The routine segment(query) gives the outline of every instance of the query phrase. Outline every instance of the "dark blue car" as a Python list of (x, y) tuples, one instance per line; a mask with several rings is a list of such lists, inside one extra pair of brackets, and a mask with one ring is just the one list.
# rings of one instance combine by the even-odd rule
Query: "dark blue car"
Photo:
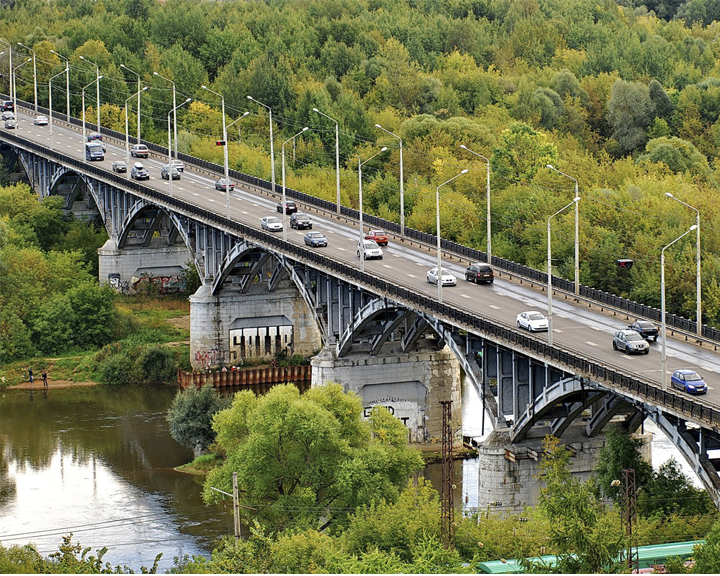
[(699, 374), (695, 370), (689, 369), (681, 369), (674, 372), (671, 377), (671, 386), (685, 391), (691, 394), (703, 394), (707, 393), (707, 385)]
[(322, 233), (318, 232), (309, 232), (305, 234), (304, 239), (305, 244), (312, 247), (323, 247), (327, 246), (327, 239)]

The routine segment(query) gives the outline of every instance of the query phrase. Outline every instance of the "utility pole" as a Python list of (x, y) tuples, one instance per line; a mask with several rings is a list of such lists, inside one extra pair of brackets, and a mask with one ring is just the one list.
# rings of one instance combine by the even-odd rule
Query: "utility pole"
[(625, 563), (631, 573), (639, 568), (639, 560), (635, 529), (635, 525), (637, 521), (637, 488), (634, 469), (626, 469), (622, 471), (623, 497), (623, 506), (622, 523), (625, 528), (626, 544)]
[(454, 494), (453, 490), (454, 486), (453, 469), (453, 442), (451, 401), (441, 401), (443, 413), (442, 428), (442, 472), (441, 495), (441, 531), (444, 545), (446, 549), (454, 548)]
[(222, 494), (233, 498), (234, 531), (236, 542), (238, 542), (242, 537), (240, 518), (240, 509), (241, 507), (246, 509), (255, 511), (257, 509), (250, 507), (239, 505), (239, 494), (237, 476), (237, 472), (233, 472), (233, 493), (231, 494), (218, 488), (210, 487), (210, 489), (221, 493)]

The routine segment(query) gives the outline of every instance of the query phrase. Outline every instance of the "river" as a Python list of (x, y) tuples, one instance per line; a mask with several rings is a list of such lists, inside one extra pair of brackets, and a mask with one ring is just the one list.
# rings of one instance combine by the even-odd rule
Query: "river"
[[(201, 479), (174, 471), (174, 467), (192, 460), (192, 453), (170, 438), (165, 414), (177, 389), (170, 387), (132, 388), (116, 390), (98, 386), (39, 392), (7, 390), (0, 393), (0, 542), (4, 545), (34, 543), (43, 557), (56, 551), (64, 535), (73, 534), (72, 541), (93, 549), (108, 547), (104, 560), (114, 565), (127, 565), (138, 573), (142, 566), (150, 567), (158, 553), (164, 554), (159, 564), (159, 573), (172, 567), (174, 558), (186, 555), (209, 555), (215, 540), (222, 535), (232, 533), (232, 508), (228, 505), (205, 506), (200, 499)], [(455, 464), (455, 505), (477, 506), (477, 460), (466, 460)], [(482, 437), (479, 400), (472, 390), (465, 389), (463, 396), (464, 436)], [(653, 459), (656, 467), (675, 452), (666, 439), (657, 436), (653, 446)], [(439, 465), (429, 465), (424, 472), (438, 490), (441, 476)]]

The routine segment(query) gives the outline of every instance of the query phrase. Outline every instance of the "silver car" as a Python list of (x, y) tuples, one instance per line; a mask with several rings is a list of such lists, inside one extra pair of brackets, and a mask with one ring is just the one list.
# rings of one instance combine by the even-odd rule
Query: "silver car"
[(634, 330), (625, 329), (616, 332), (613, 339), (613, 349), (623, 351), (627, 354), (645, 354), (649, 353), (649, 344), (639, 333)]
[[(442, 286), (456, 286), (457, 282), (457, 278), (449, 271), (443, 268), (442, 273)], [(437, 285), (438, 283), (438, 268), (433, 268), (427, 272), (426, 275), (427, 282)]]
[(542, 314), (540, 312), (531, 310), (523, 312), (517, 315), (516, 321), (517, 323), (517, 327), (526, 329), (532, 332), (541, 331), (548, 331), (548, 319)]
[(278, 218), (273, 216), (263, 217), (261, 220), (261, 225), (262, 229), (267, 231), (274, 232), (283, 230), (283, 224)]

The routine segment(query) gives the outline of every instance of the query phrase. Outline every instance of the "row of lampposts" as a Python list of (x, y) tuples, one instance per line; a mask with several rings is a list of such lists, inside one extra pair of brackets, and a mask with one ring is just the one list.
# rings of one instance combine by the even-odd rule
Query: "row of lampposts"
[[(548, 259), (547, 263), (548, 283), (548, 322), (549, 328), (548, 343), (552, 345), (552, 283), (551, 220), (571, 206), (575, 205), (574, 264), (574, 289), (576, 296), (580, 293), (579, 269), (579, 184), (577, 179), (547, 163), (547, 168), (573, 181), (575, 189), (574, 200), (552, 215), (547, 220)], [(695, 229), (697, 234), (696, 245), (696, 292), (696, 326), (698, 336), (702, 335), (700, 215), (698, 210), (667, 192), (668, 197), (686, 206), (696, 213), (696, 222), (691, 229), (663, 248), (661, 255), (661, 280), (663, 359), (663, 372), (665, 368), (664, 250)], [(25, 65), (33, 61), (34, 93), (34, 107), (37, 112), (37, 69), (36, 54), (33, 49), (19, 42), (17, 44), (33, 55), (17, 66), (12, 65), (12, 44), (1, 37), (0, 41), (8, 46), (10, 72), (10, 91), (14, 104), (16, 103), (16, 72)], [(460, 148), (482, 159), (486, 164), (486, 250), (488, 263), (492, 263), (491, 199), (490, 190), (490, 159), (460, 144)], [(227, 128), (247, 116), (248, 112), (226, 126), (224, 99), (223, 95), (203, 85), (204, 89), (220, 98), (221, 105), (224, 157), (224, 176), (226, 195), (226, 211), (229, 216), (229, 170)], [(176, 110), (190, 102), (190, 97), (180, 105), (176, 105), (176, 87), (174, 82), (158, 73), (152, 73), (171, 84), (173, 93), (173, 106), (168, 115), (168, 169), (172, 172), (172, 143), (170, 115), (173, 115), (175, 157), (178, 152), (177, 123)], [(121, 63), (121, 67), (137, 77), (138, 91), (125, 101), (126, 129), (126, 155), (129, 162), (128, 101), (137, 97), (137, 141), (141, 142), (141, 94), (149, 87), (141, 87), (141, 75)], [(402, 138), (379, 124), (374, 126), (398, 140), (399, 148), (400, 196), (400, 226), (401, 236), (405, 235), (403, 152)], [(341, 204), (340, 189), (339, 121), (315, 107), (313, 111), (335, 123), (336, 212), (340, 213)], [(97, 130), (100, 131), (100, 81), (103, 77), (100, 73), (99, 65), (80, 55), (81, 59), (95, 67), (96, 79), (82, 88), (83, 126), (83, 142), (86, 138), (85, 117), (85, 90), (96, 83), (97, 119)], [(438, 298), (442, 302), (442, 266), (440, 254), (439, 189), (469, 170), (464, 170), (436, 188), (436, 217), (438, 264)], [(54, 50), (49, 51), (66, 61), (66, 69), (50, 78), (48, 84), (50, 111), (50, 131), (52, 137), (52, 81), (59, 76), (66, 74), (67, 117), (70, 118), (70, 76), (69, 59)], [(379, 152), (364, 161), (358, 158), (360, 220), (360, 266), (364, 269), (362, 245), (364, 240), (362, 192), (362, 166), (388, 148), (384, 147)], [(272, 192), (275, 192), (274, 139), (273, 134), (272, 108), (249, 95), (247, 99), (267, 109), (269, 120)], [(285, 145), (310, 128), (306, 127), (282, 144), (282, 159), (283, 207), (285, 204)], [(283, 210), (284, 220), (284, 238), (287, 239), (286, 210)], [(169, 177), (172, 195), (172, 173)]]

